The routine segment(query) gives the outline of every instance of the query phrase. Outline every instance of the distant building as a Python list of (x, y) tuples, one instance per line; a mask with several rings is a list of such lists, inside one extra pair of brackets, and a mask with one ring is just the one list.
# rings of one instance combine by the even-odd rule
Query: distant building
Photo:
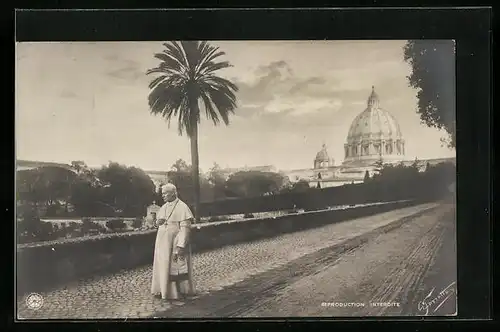
[[(71, 171), (76, 172), (76, 171), (71, 165), (62, 163), (48, 162), (39, 161), (21, 160), (17, 160), (16, 165), (16, 170), (19, 171), (33, 169), (41, 167), (60, 167)], [(168, 182), (168, 175), (170, 171), (146, 171), (145, 172), (151, 179), (157, 188), (161, 185)]]
[(254, 171), (265, 172), (277, 172), (277, 169), (272, 165), (266, 165), (262, 166), (247, 166), (236, 168), (225, 168), (221, 169), (221, 172), (225, 179), (229, 178), (229, 176), (235, 173), (240, 172)]
[(334, 160), (329, 158), (328, 152), (325, 144), (323, 144), (322, 149), (318, 152), (314, 161), (314, 169), (326, 168), (334, 166)]
[[(405, 159), (405, 142), (399, 124), (393, 115), (380, 107), (380, 99), (373, 86), (372, 91), (367, 101), (367, 107), (354, 118), (350, 126), (344, 147), (344, 161), (337, 167), (329, 156), (325, 143), (315, 157), (312, 169), (300, 169), (283, 172), (294, 182), (302, 180), (307, 181), (311, 187), (317, 187), (319, 182), (321, 188), (340, 186), (346, 184), (363, 182), (366, 172), (373, 176), (379, 163), (402, 163), (408, 166), (416, 161)], [(447, 161), (455, 163), (456, 158), (442, 158), (418, 161), (423, 171), (428, 163), (432, 165)]]
[[(381, 108), (379, 97), (372, 86), (372, 91), (367, 101), (367, 107), (355, 117), (350, 126), (344, 147), (344, 161), (337, 167), (334, 160), (329, 157), (327, 146), (324, 144), (313, 160), (313, 168), (286, 171), (278, 171), (288, 177), (292, 183), (304, 180), (308, 182), (311, 187), (319, 186), (323, 188), (363, 182), (366, 171), (371, 175), (376, 171), (378, 163), (402, 163), (408, 166), (416, 161), (405, 159), (405, 142), (399, 125), (395, 117), (389, 112)], [(274, 166), (270, 165), (262, 166), (248, 166), (237, 168), (225, 168), (220, 171), (226, 179), (232, 174), (243, 171), (278, 172)], [(48, 166), (57, 166), (72, 170), (71, 165), (58, 163), (17, 160), (17, 170)], [(168, 183), (170, 171), (145, 171), (150, 177), (157, 187), (163, 183)], [(423, 160), (419, 161), (422, 172), (428, 164), (433, 165), (443, 162), (456, 162), (455, 157)]]
[(27, 170), (36, 168), (41, 167), (59, 167), (76, 172), (76, 171), (71, 165), (62, 163), (50, 162), (35, 161), (23, 160), (17, 160), (16, 163), (16, 171)]

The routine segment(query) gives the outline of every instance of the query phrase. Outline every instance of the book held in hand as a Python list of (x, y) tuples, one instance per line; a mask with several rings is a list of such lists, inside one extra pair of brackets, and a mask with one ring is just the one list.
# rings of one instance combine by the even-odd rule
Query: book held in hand
[(170, 269), (170, 279), (173, 281), (187, 280), (188, 278), (188, 269), (187, 262), (186, 258), (182, 256), (178, 256), (177, 259), (172, 259)]

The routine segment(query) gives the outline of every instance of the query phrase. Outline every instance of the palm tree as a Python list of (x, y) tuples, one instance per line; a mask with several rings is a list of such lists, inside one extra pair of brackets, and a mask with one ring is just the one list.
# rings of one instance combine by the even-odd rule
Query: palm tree
[(213, 121), (214, 125), (218, 125), (221, 118), (225, 124), (229, 125), (229, 114), (234, 112), (236, 105), (236, 98), (235, 94), (238, 90), (237, 86), (228, 80), (214, 74), (218, 70), (231, 67), (228, 61), (216, 62), (219, 57), (226, 54), (217, 47), (213, 46), (206, 42), (190, 41), (176, 42), (172, 41), (163, 44), (164, 48), (162, 53), (158, 53), (153, 56), (161, 61), (158, 66), (147, 71), (147, 74), (159, 74), (150, 84), (149, 105), (151, 113), (155, 115), (160, 115), (168, 121), (168, 126), (173, 117), (177, 117), (179, 134), (187, 133), (190, 139), (193, 177), (194, 182), (195, 218), (199, 220), (200, 189), (199, 174), (198, 135), (198, 125), (200, 121), (200, 103), (203, 102), (207, 118)]

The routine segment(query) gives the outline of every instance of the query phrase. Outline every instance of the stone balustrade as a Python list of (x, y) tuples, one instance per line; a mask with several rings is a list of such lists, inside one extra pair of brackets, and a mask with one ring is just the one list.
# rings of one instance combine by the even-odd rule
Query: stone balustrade
[[(41, 291), (49, 289), (70, 281), (94, 275), (113, 273), (123, 269), (128, 269), (152, 263), (156, 230), (146, 230), (135, 232), (129, 232), (117, 234), (103, 234), (90, 237), (48, 242), (19, 245), (17, 249), (17, 286), (18, 294)], [(401, 208), (421, 203), (420, 201), (407, 201), (370, 204), (358, 207), (347, 207), (343, 209), (315, 211), (299, 213), (267, 218), (259, 218), (206, 223), (194, 225), (191, 234), (192, 249), (194, 253), (274, 236), (284, 233), (294, 232), (327, 224), (335, 223)]]

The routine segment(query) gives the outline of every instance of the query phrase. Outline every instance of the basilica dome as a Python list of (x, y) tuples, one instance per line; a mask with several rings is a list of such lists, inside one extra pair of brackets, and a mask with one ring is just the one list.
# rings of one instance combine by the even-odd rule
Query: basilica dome
[(392, 162), (404, 160), (404, 141), (399, 124), (393, 115), (379, 106), (380, 102), (379, 97), (375, 91), (374, 87), (372, 87), (372, 92), (367, 101), (367, 108), (354, 118), (347, 135), (345, 147), (345, 157), (344, 164), (355, 164), (367, 166), (381, 160), (384, 162)]

